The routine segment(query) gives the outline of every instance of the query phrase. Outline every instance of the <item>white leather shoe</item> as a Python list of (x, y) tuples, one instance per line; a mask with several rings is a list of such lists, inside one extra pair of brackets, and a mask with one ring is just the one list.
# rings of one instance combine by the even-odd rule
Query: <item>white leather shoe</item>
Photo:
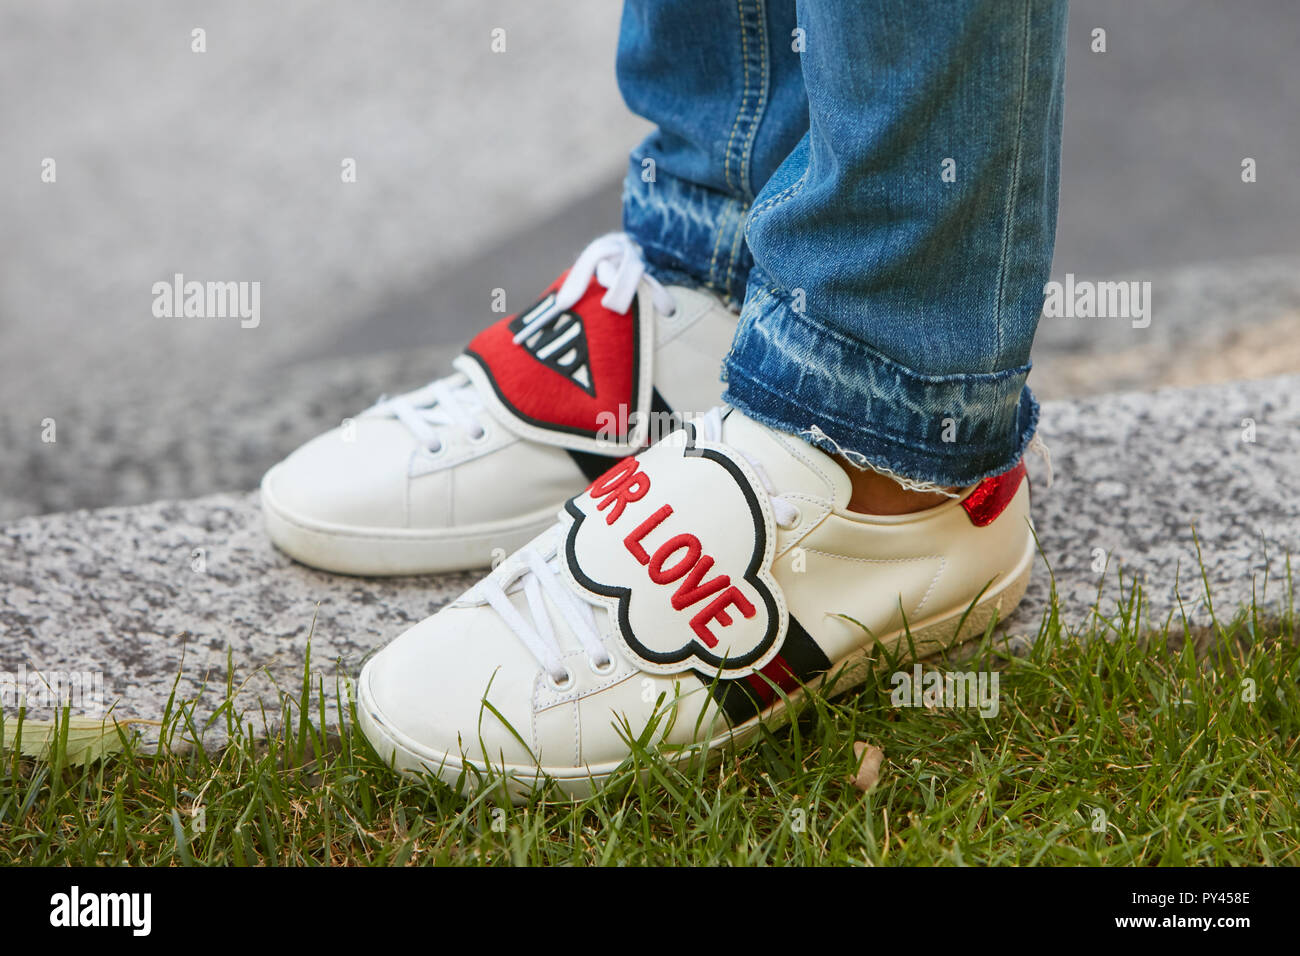
[(1025, 592), (1035, 551), (1024, 465), (964, 490), (960, 497), (919, 513), (880, 517), (849, 512), (850, 479), (830, 457), (796, 437), (774, 431), (733, 410), (714, 410), (645, 451), (620, 462), (566, 504), (560, 521), (449, 606), (404, 633), (365, 664), (356, 689), (359, 726), (381, 756), (403, 771), (430, 772), (467, 792), (491, 771), (517, 799), (548, 777), (570, 796), (588, 794), (629, 758), (628, 734), (636, 738), (652, 727), (651, 745), (682, 756), (745, 741), (763, 718), (777, 715), (809, 685), (834, 674), (836, 690), (860, 684), (869, 671), (868, 657), (881, 647), (907, 654), (906, 629), (919, 656), (983, 632), (992, 618), (1007, 616)]
[(533, 307), (484, 329), (454, 363), (456, 373), (417, 391), (380, 402), (351, 421), (307, 443), (267, 473), (260, 488), (267, 531), (275, 544), (302, 563), (337, 572), (372, 575), (438, 572), (486, 566), (517, 549), (553, 523), (562, 503), (617, 459), (651, 443), (679, 410), (698, 414), (719, 402), (721, 362), (734, 334), (736, 318), (716, 297), (700, 290), (663, 286), (648, 275), (636, 245), (622, 233), (596, 239)]

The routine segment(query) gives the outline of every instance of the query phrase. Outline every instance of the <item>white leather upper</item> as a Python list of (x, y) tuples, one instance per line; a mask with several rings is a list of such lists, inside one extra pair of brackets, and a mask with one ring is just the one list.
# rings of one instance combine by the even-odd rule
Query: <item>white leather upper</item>
[[(550, 599), (544, 602), (571, 681), (559, 687), (497, 612), (472, 589), (458, 601), (407, 631), (370, 661), (361, 678), (377, 718), (425, 754), (445, 753), (498, 763), (576, 768), (614, 765), (628, 755), (625, 733), (640, 734), (662, 694), (677, 705), (673, 719), (659, 724), (654, 740), (684, 745), (717, 732), (722, 714), (703, 681), (686, 667), (677, 673), (651, 673), (620, 637), (615, 602), (600, 602), (596, 614), (602, 645), (615, 662), (607, 673), (598, 672)], [(796, 437), (777, 433), (732, 410), (724, 425), (723, 442), (745, 461), (756, 486), (795, 505), (799, 513), (789, 528), (774, 528), (772, 577), (785, 605), (833, 664), (899, 627), (905, 613), (910, 624), (959, 613), (990, 583), (1003, 579), (1031, 552), (1027, 483), (1022, 483), (1003, 512), (987, 526), (976, 527), (958, 500), (912, 515), (873, 517), (847, 512), (850, 479), (830, 457)], [(755, 526), (737, 520), (734, 507), (691, 510), (692, 528), (722, 554), (751, 547)], [(679, 496), (696, 481), (707, 504), (710, 482), (697, 480), (696, 466), (674, 450), (654, 464), (669, 496)], [(523, 591), (522, 551), (491, 572), (521, 616), (531, 612)], [(538, 552), (562, 555), (568, 524), (562, 522), (528, 546)], [(606, 579), (645, 573), (640, 564), (611, 562), (597, 570)], [(482, 704), (485, 696), (526, 743), (526, 747)]]
[[(473, 528), (559, 506), (587, 481), (565, 448), (529, 440), (521, 435), (519, 425), (489, 400), (474, 412), (486, 433), (478, 441), (455, 427), (439, 427), (440, 450), (433, 452), (393, 416), (376, 407), (302, 446), (268, 473), (263, 488), (282, 510), (305, 524), (360, 533), (377, 530)], [(720, 390), (720, 364), (735, 327), (735, 317), (708, 293), (672, 286), (678, 309), (671, 318), (656, 315), (650, 295), (638, 297), (642, 324), (653, 332), (657, 389), (674, 408), (703, 410), (716, 404)], [(402, 396), (417, 406), (428, 401), (423, 389)]]

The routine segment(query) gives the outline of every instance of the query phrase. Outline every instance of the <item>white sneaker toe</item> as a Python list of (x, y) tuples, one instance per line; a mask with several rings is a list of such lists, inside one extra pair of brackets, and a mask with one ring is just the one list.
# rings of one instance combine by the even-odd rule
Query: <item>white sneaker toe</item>
[(274, 543), (295, 559), (315, 567), (354, 573), (401, 573), (400, 565), (386, 569), (374, 561), (374, 553), (409, 535), (410, 463), (418, 448), (398, 421), (378, 418), (360, 418), (309, 441), (266, 474), (261, 485), (261, 501), (268, 531)]
[(714, 297), (701, 291), (666, 287), (649, 275), (635, 243), (623, 234), (598, 238), (534, 306), (483, 329), (454, 362), (456, 372), (421, 389), (380, 402), (345, 425), (308, 443), (268, 473), (261, 488), (267, 528), (272, 541), (296, 560), (325, 570), (368, 575), (430, 573), (483, 567), (521, 547), (551, 524), (564, 501), (613, 461), (649, 444), (658, 420), (674, 421), (673, 409), (704, 409), (716, 403), (721, 389), (716, 373), (735, 326), (735, 317)]

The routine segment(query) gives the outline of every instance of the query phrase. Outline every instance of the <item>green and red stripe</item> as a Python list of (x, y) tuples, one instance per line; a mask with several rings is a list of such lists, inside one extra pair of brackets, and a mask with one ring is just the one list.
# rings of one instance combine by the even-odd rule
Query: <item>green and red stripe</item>
[(734, 725), (750, 720), (780, 700), (776, 687), (787, 694), (829, 670), (832, 663), (796, 618), (790, 617), (787, 632), (779, 654), (756, 674), (729, 680), (716, 680), (704, 674), (696, 674), (706, 685), (729, 721)]

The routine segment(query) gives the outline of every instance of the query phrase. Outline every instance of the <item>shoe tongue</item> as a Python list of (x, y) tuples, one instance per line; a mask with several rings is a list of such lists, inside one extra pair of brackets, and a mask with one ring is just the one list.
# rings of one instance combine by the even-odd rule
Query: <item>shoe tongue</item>
[(748, 417), (733, 407), (724, 418), (722, 434), (725, 443), (734, 447), (763, 468), (778, 494), (801, 493), (829, 501), (837, 510), (846, 508), (851, 496), (851, 481), (843, 468), (828, 455), (798, 436), (779, 432)]

